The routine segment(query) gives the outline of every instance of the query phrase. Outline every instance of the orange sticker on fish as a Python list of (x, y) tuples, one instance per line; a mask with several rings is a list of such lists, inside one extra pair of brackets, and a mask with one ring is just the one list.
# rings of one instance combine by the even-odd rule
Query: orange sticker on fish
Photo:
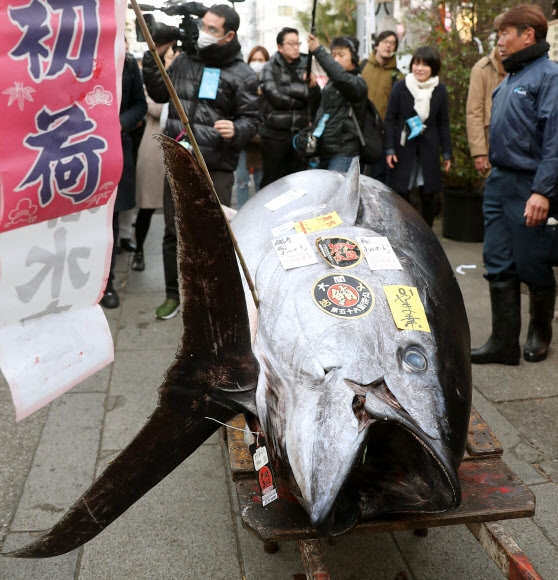
[(343, 223), (336, 211), (309, 219), (297, 222), (295, 222), (294, 226), (297, 233), (305, 233), (305, 234), (333, 228)]

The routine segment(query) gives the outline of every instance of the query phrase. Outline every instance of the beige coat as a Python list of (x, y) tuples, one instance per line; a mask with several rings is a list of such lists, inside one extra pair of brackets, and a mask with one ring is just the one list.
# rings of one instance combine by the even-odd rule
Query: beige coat
[(146, 118), (146, 127), (139, 147), (136, 168), (136, 203), (138, 208), (149, 209), (158, 209), (163, 207), (163, 200), (164, 168), (161, 153), (156, 140), (151, 137), (164, 132), (160, 125), (160, 117), (163, 104), (156, 103), (147, 95), (148, 112)]
[(395, 56), (388, 60), (385, 65), (380, 65), (377, 61), (374, 53), (372, 53), (367, 60), (361, 63), (361, 74), (368, 86), (368, 98), (374, 103), (383, 121), (386, 113), (389, 97), (395, 82), (404, 78), (401, 72), (397, 69)]
[(466, 121), (467, 135), (471, 156), (475, 157), (488, 155), (488, 141), (492, 102), (492, 94), (505, 75), (501, 65), (497, 60), (494, 49), (489, 56), (482, 57), (472, 68), (466, 109)]

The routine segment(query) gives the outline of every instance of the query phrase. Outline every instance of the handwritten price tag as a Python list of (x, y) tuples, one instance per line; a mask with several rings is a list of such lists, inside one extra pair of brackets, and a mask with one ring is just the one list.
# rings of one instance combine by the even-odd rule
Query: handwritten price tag
[(317, 263), (317, 259), (305, 235), (301, 233), (272, 239), (272, 243), (284, 269), (289, 269)]
[(359, 245), (364, 252), (366, 259), (371, 270), (395, 269), (399, 270), (403, 269), (387, 237), (356, 237), (357, 241)]
[(399, 285), (384, 286), (383, 289), (387, 298), (393, 318), (397, 327), (402, 330), (414, 330), (426, 332), (430, 332), (429, 326), (424, 309), (416, 288), (414, 287)]

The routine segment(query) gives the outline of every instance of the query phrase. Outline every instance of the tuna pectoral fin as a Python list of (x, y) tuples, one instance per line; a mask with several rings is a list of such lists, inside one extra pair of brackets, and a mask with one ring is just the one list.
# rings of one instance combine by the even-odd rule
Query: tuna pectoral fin
[(235, 413), (213, 404), (213, 409), (209, 408), (194, 417), (184, 417), (182, 413), (170, 410), (164, 407), (158, 407), (145, 426), (125, 450), (120, 453), (86, 492), (54, 526), (41, 538), (24, 548), (2, 555), (26, 558), (43, 558), (61, 555), (77, 548), (97, 535), (174, 469), (220, 427), (216, 422), (203, 419), (205, 413), (224, 422), (230, 419)]
[(249, 323), (240, 275), (225, 218), (206, 179), (192, 156), (171, 139), (160, 137), (168, 176), (175, 202), (178, 246), (179, 282), (183, 329), (177, 358), (167, 372), (160, 393), (159, 405), (144, 427), (126, 449), (118, 456), (58, 523), (39, 540), (25, 548), (5, 555), (20, 557), (47, 557), (60, 555), (76, 548), (94, 537), (173, 470), (219, 428), (219, 424), (205, 417), (225, 422), (244, 409), (254, 409), (254, 395), (258, 372), (257, 362), (251, 350)]

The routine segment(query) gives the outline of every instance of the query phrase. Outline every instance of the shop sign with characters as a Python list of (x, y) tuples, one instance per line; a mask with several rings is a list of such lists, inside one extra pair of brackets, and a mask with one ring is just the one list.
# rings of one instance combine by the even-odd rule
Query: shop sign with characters
[(122, 151), (118, 116), (124, 48), (125, 3), (115, 0), (9, 0), (0, 5), (0, 109), (2, 116), (0, 135), (0, 366), (13, 395), (18, 421), (107, 364), (113, 359), (112, 339), (102, 309), (97, 305), (106, 283), (112, 244), (111, 224), (115, 190), (122, 170)]

